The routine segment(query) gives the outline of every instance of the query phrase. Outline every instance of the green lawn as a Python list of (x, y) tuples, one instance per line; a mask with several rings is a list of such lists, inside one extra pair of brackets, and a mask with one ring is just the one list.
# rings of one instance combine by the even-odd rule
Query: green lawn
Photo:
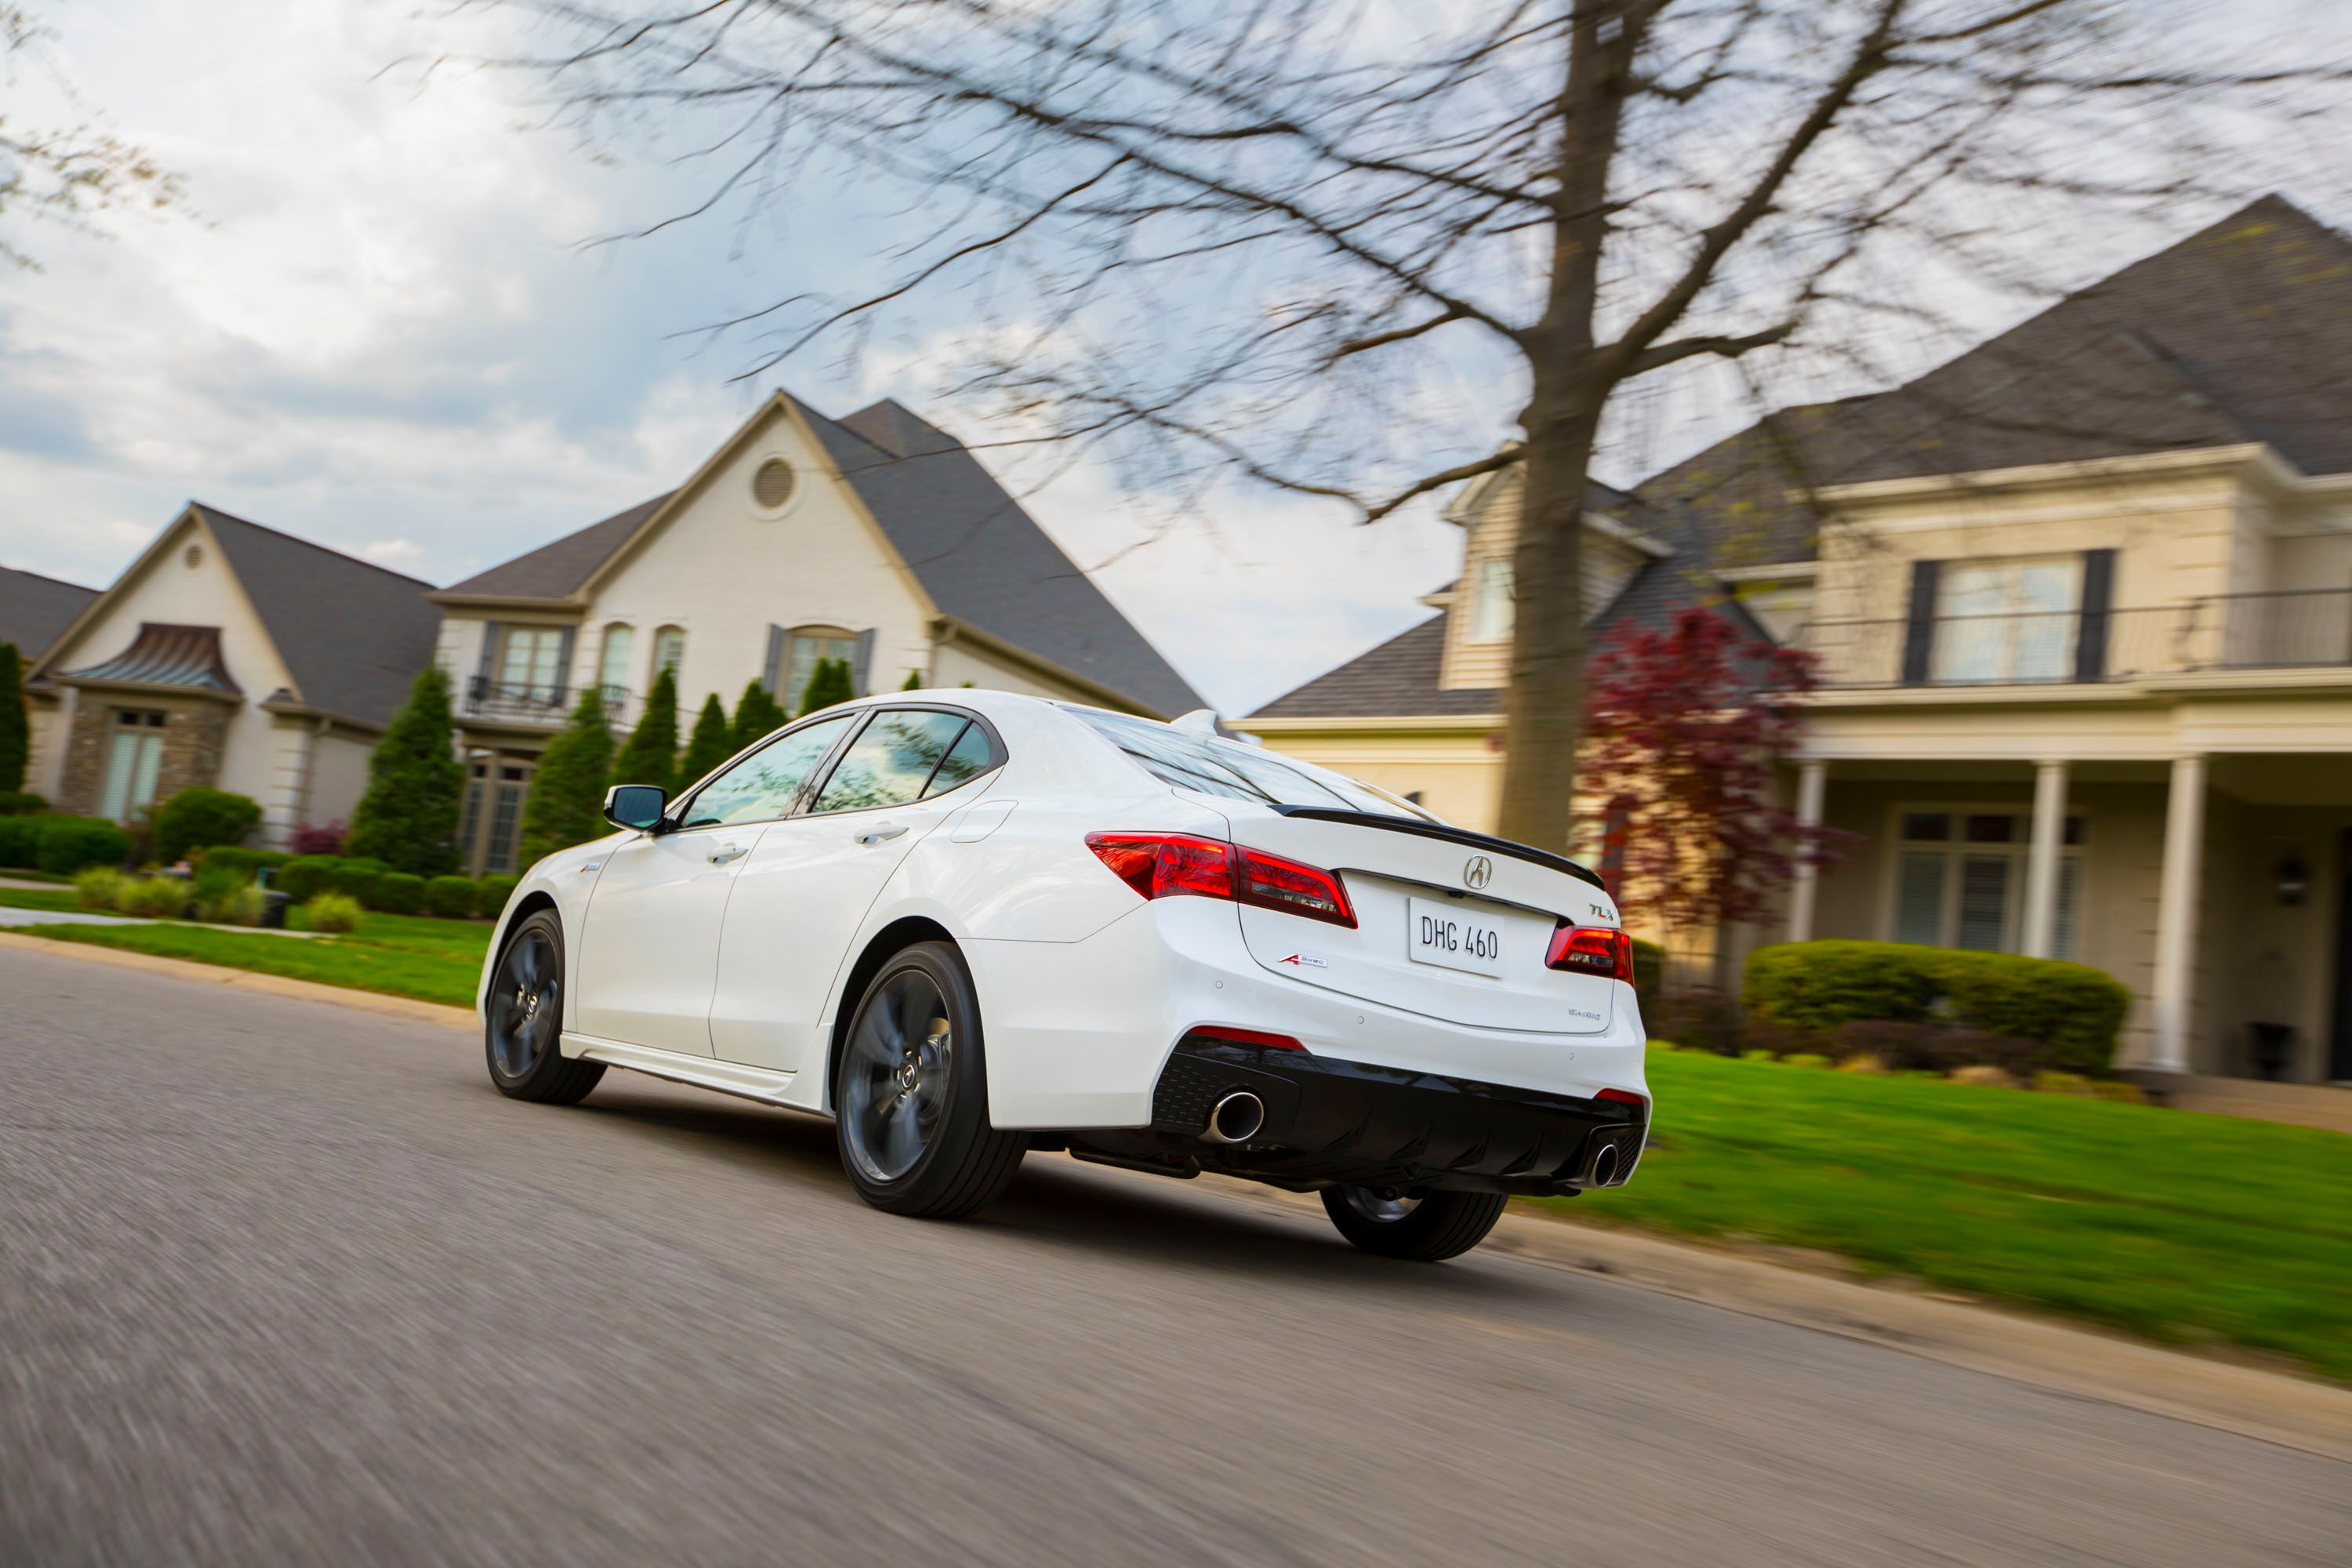
[[(490, 923), (368, 912), (354, 934), (302, 939), (183, 922), (145, 925), (47, 925), (21, 928), (33, 936), (110, 947), (470, 1007), (492, 928)], [(2, 889), (0, 895), (16, 907), (73, 907), (69, 893), (63, 906), (16, 902), (47, 896)]]
[(2064, 1096), (1653, 1050), (1648, 1062), (1658, 1130), (1632, 1185), (1554, 1204), (1581, 1220), (1818, 1248), (1940, 1287), (2075, 1315), (2172, 1342), (2232, 1344), (2281, 1353), (2336, 1379), (2352, 1381), (2352, 1138), (2339, 1133)]

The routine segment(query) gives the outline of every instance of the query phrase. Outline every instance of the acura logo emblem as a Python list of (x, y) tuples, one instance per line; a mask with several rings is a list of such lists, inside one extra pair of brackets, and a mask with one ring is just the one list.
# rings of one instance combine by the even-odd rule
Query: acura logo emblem
[(1465, 867), (1464, 875), (1466, 887), (1474, 890), (1483, 889), (1489, 884), (1493, 872), (1493, 866), (1490, 858), (1483, 854), (1471, 857)]

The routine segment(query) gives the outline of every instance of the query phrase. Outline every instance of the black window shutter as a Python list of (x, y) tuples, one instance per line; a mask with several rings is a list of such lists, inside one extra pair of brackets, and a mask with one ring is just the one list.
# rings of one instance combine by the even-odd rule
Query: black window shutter
[(495, 676), (500, 630), (500, 624), (494, 621), (485, 621), (476, 675), (477, 695), (485, 695)]
[(1912, 564), (1909, 608), (1903, 658), (1902, 680), (1905, 685), (1923, 685), (1928, 682), (1936, 614), (1940, 563), (1934, 560), (1916, 560)]
[(771, 694), (789, 702), (789, 699), (779, 690), (779, 683), (782, 678), (782, 660), (786, 636), (784, 628), (772, 624), (768, 630), (761, 683)]
[(2078, 682), (2094, 683), (2106, 679), (2115, 549), (2093, 549), (2082, 553), (2082, 586), (2074, 677)]

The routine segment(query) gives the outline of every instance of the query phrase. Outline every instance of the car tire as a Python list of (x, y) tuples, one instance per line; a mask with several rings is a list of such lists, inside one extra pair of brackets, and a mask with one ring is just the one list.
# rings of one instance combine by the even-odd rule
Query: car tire
[(510, 1098), (541, 1103), (569, 1105), (582, 1100), (596, 1085), (605, 1070), (603, 1063), (563, 1058), (560, 1046), (565, 973), (562, 929), (553, 910), (542, 909), (517, 922), (508, 934), (498, 969), (484, 998), (486, 1060), (494, 1087)]
[(1454, 1258), (1474, 1248), (1496, 1225), (1507, 1199), (1501, 1194), (1436, 1191), (1413, 1203), (1384, 1198), (1367, 1187), (1335, 1186), (1324, 1189), (1320, 1196), (1336, 1229), (1358, 1248), (1380, 1256), (1430, 1263)]
[(975, 990), (959, 952), (949, 942), (925, 942), (905, 948), (883, 963), (858, 1001), (835, 1056), (833, 1087), (837, 1143), (844, 1167), (862, 1198), (878, 1209), (908, 1217), (955, 1218), (969, 1215), (999, 1196), (1010, 1183), (1028, 1145), (1025, 1134), (996, 1131), (989, 1121), (982, 1029)]

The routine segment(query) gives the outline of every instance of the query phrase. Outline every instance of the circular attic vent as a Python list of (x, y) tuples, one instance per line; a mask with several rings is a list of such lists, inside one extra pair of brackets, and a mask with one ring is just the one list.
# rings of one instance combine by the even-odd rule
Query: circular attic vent
[(761, 465), (755, 472), (751, 486), (755, 500), (761, 508), (772, 510), (781, 508), (791, 499), (796, 485), (796, 475), (791, 465), (780, 458), (771, 458)]

